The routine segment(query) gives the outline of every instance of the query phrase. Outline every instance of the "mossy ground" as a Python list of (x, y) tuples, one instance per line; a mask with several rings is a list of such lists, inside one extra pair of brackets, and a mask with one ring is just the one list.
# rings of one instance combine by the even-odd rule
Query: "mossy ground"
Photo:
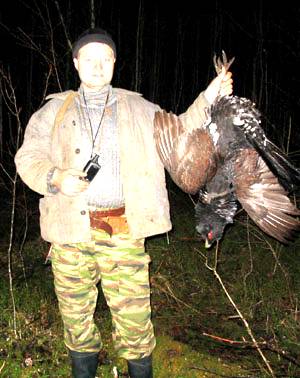
[[(157, 344), (154, 354), (154, 373), (155, 378), (224, 377), (266, 377), (270, 375), (266, 366), (253, 344), (243, 322), (223, 289), (212, 268), (216, 266), (216, 270), (234, 303), (246, 320), (276, 376), (285, 377), (300, 377), (300, 330), (299, 321), (300, 265), (299, 240), (287, 247), (281, 245), (263, 235), (247, 218), (244, 213), (239, 215), (234, 225), (228, 229), (217, 253), (215, 249), (206, 250), (194, 233), (193, 205), (189, 197), (172, 189), (170, 193), (172, 215), (174, 230), (168, 234), (147, 239), (146, 247), (152, 259), (151, 275), (153, 320), (157, 337)], [(0, 376), (9, 378), (70, 377), (69, 361), (63, 341), (62, 325), (54, 292), (51, 266), (44, 263), (49, 245), (39, 238), (36, 211), (29, 215), (28, 236), (24, 244), (22, 236), (25, 228), (18, 209), (18, 213), (11, 257), (12, 292), (10, 290), (8, 269), (9, 221), (3, 222), (1, 227), (6, 230), (1, 239), (0, 250), (0, 326)], [(96, 316), (103, 338), (102, 363), (98, 370), (98, 377), (113, 377), (112, 369), (116, 365), (120, 377), (127, 377), (125, 361), (118, 359), (112, 347), (109, 311), (100, 290)], [(15, 302), (15, 315), (13, 309), (12, 294)]]

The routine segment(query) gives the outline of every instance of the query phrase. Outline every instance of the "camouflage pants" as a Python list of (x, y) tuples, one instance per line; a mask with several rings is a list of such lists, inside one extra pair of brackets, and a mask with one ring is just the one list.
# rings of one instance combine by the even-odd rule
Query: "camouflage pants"
[(149, 278), (148, 266), (150, 259), (144, 248), (144, 239), (134, 240), (130, 239), (129, 234), (116, 234), (111, 237), (102, 230), (92, 230), (93, 241), (88, 243), (80, 243), (65, 245), (52, 244), (51, 257), (55, 288), (64, 325), (64, 332), (65, 344), (69, 349), (82, 352), (97, 352), (102, 348), (101, 336), (94, 322), (94, 315), (98, 294), (97, 284), (101, 279), (101, 286), (112, 315), (113, 335), (114, 344), (119, 356), (128, 359), (142, 358), (150, 354), (155, 346), (155, 340), (151, 318)]

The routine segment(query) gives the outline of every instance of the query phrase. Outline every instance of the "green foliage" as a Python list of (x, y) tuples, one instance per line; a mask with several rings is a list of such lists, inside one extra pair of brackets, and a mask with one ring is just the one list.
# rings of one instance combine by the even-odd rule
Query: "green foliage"
[[(193, 203), (188, 196), (171, 187), (170, 194), (172, 217), (174, 228), (169, 234), (149, 238), (146, 245), (152, 260), (151, 274), (153, 319), (157, 337), (157, 346), (154, 352), (154, 369), (156, 378), (173, 377), (179, 378), (200, 377), (265, 377), (269, 375), (265, 365), (250, 338), (245, 325), (224, 291), (212, 269), (216, 266), (216, 270), (234, 303), (248, 323), (254, 336), (277, 376), (300, 377), (300, 338), (299, 315), (300, 269), (299, 240), (287, 247), (282, 246), (261, 233), (242, 212), (234, 225), (228, 228), (216, 254), (216, 249), (206, 250), (194, 232)], [(20, 253), (20, 244), (16, 243), (12, 253), (12, 273), (16, 328), (14, 330), (14, 315), (8, 275), (6, 253), (9, 244), (4, 240), (1, 245), (0, 305), (2, 309), (0, 316), (0, 376), (9, 378), (30, 377), (70, 377), (69, 359), (63, 341), (63, 330), (53, 286), (53, 279), (50, 265), (44, 264), (49, 245), (41, 240), (38, 236), (29, 238)], [(98, 370), (98, 377), (113, 377), (112, 368), (117, 367), (121, 377), (126, 375), (126, 362), (118, 358), (113, 350), (109, 310), (100, 290), (96, 316), (103, 338), (103, 363)]]
[[(148, 246), (152, 259), (152, 278), (154, 315), (157, 320), (159, 330), (170, 335), (175, 339), (190, 345), (196, 350), (205, 350), (212, 348), (220, 357), (225, 352), (232, 359), (261, 370), (266, 368), (261, 358), (255, 349), (243, 322), (212, 271), (217, 261), (216, 270), (233, 301), (246, 320), (262, 350), (276, 374), (293, 377), (300, 376), (299, 341), (300, 337), (299, 314), (300, 257), (299, 252), (300, 239), (288, 246), (283, 246), (265, 235), (248, 219), (244, 212), (239, 214), (234, 225), (228, 228), (216, 254), (215, 248), (206, 251), (202, 242), (197, 240), (194, 230), (193, 205), (188, 196), (174, 189), (171, 198), (174, 228), (167, 238), (154, 238)], [(232, 344), (221, 339), (228, 339), (237, 342)], [(220, 340), (207, 335), (220, 336)], [(247, 363), (248, 357), (252, 360)]]

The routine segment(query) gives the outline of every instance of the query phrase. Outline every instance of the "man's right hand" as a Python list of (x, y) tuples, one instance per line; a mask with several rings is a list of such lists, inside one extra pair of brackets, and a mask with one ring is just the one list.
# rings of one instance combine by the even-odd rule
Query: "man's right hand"
[(79, 194), (88, 188), (89, 183), (87, 181), (79, 179), (86, 176), (86, 173), (80, 170), (74, 169), (67, 169), (63, 170), (57, 168), (54, 172), (51, 184), (57, 187), (62, 194), (69, 196), (75, 196)]

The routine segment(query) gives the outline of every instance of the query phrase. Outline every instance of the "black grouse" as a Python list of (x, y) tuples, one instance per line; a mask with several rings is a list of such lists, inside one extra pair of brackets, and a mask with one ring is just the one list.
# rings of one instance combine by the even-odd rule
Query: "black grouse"
[[(196, 219), (196, 230), (206, 242), (206, 247), (210, 247), (214, 242), (221, 239), (226, 225), (233, 222), (239, 203), (254, 222), (267, 234), (281, 242), (286, 243), (293, 238), (295, 231), (300, 230), (300, 223), (295, 216), (300, 215), (300, 211), (290, 200), (288, 194), (300, 185), (300, 172), (282, 152), (266, 136), (261, 126), (261, 115), (253, 102), (248, 99), (236, 96), (219, 97), (207, 111), (207, 122), (201, 128), (190, 131), (184, 129), (179, 117), (173, 114), (164, 111), (156, 113), (154, 134), (159, 155), (174, 182), (184, 191), (191, 194), (199, 193), (199, 198), (195, 207)], [(228, 69), (231, 62), (227, 63), (225, 53), (222, 60), (214, 60), (217, 73), (223, 64)]]

